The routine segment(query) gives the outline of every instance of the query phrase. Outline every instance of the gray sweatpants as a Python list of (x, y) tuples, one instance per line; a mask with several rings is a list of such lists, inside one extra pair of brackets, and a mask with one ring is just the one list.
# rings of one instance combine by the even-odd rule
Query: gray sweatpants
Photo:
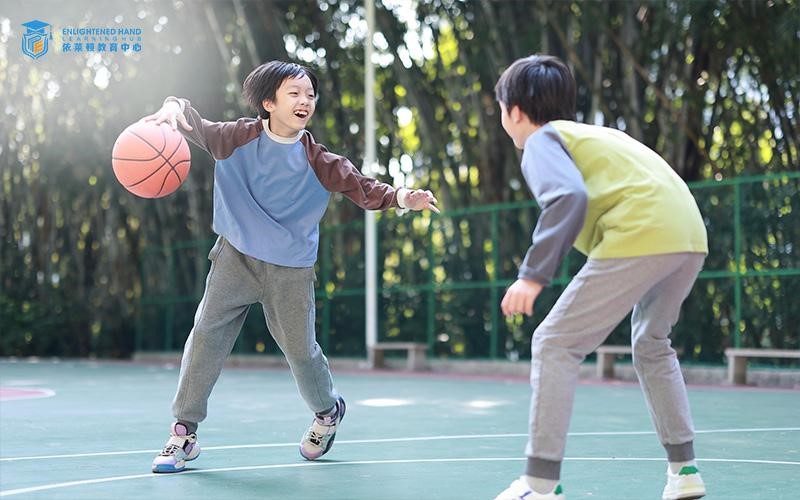
[(321, 412), (334, 407), (337, 398), (327, 360), (315, 339), (314, 269), (285, 267), (267, 263), (242, 254), (220, 235), (209, 255), (211, 265), (204, 294), (196, 312), (193, 328), (184, 347), (178, 387), (173, 403), (173, 414), (177, 420), (187, 424), (191, 432), (206, 417), (208, 398), (241, 329), (251, 304), (261, 303), (269, 331), (286, 357), (302, 397), (313, 412)]
[(532, 340), (531, 399), (526, 475), (549, 479), (559, 479), (580, 363), (599, 346), (632, 309), (632, 334), (633, 362), (658, 436), (667, 453), (668, 461), (687, 461), (694, 458), (693, 443), (694, 431), (684, 382), (675, 351), (671, 347), (669, 336), (672, 328), (678, 319), (681, 305), (689, 293), (706, 257), (699, 253), (675, 253), (670, 254), (618, 259), (589, 259), (566, 288), (542, 323), (536, 328)]

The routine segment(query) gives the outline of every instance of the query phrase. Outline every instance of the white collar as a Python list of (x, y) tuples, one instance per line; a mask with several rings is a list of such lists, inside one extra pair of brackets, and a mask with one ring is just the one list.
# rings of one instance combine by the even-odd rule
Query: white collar
[(283, 144), (293, 144), (300, 140), (304, 130), (299, 131), (296, 136), (292, 137), (286, 137), (280, 136), (272, 132), (269, 128), (269, 119), (263, 119), (262, 121), (264, 130), (268, 137), (274, 141)]

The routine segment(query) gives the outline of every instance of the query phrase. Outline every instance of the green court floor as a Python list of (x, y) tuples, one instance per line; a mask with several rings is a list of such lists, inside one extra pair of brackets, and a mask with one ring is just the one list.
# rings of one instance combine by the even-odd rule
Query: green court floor
[[(24, 499), (414, 499), (491, 499), (522, 471), (529, 392), (526, 381), (465, 377), (424, 376), (393, 372), (334, 373), (337, 388), (348, 401), (347, 415), (327, 460), (306, 463), (297, 453), (297, 443), (311, 419), (287, 371), (255, 369), (226, 369), (212, 395), (209, 416), (197, 432), (204, 452), (181, 474), (157, 475), (150, 473), (150, 462), (166, 440), (171, 417), (169, 406), (177, 380), (177, 368), (120, 363), (4, 361), (0, 363), (0, 496)], [(701, 469), (709, 489), (708, 499), (800, 499), (800, 391), (703, 387), (689, 387), (698, 434), (696, 444)], [(584, 383), (578, 389), (562, 477), (567, 499), (660, 499), (666, 466), (637, 385)]]

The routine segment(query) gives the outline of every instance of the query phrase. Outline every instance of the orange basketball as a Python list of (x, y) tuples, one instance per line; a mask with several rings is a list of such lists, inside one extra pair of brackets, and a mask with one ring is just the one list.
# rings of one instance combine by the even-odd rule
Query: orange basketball
[(190, 152), (187, 142), (180, 132), (173, 130), (166, 122), (156, 126), (153, 122), (142, 122), (133, 123), (121, 133), (115, 142), (112, 153), (112, 167), (118, 181), (131, 193), (144, 198), (160, 198), (173, 193), (186, 180), (190, 167)]

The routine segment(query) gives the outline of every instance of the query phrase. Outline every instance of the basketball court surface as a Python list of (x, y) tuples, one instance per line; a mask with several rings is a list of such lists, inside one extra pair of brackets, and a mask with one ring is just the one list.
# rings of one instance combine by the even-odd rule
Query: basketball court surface
[[(0, 497), (27, 499), (390, 499), (491, 499), (523, 471), (529, 396), (527, 380), (410, 374), (399, 372), (333, 372), (337, 388), (347, 401), (348, 411), (331, 452), (319, 461), (307, 462), (298, 455), (298, 441), (312, 419), (286, 370), (226, 368), (211, 397), (208, 417), (197, 432), (203, 452), (182, 474), (151, 474), (149, 465), (168, 437), (170, 403), (177, 381), (177, 367), (105, 362), (1, 362), (0, 368)], [(690, 395), (697, 432), (696, 449), (710, 499), (800, 499), (800, 391), (690, 386)], [(582, 383), (578, 388), (562, 474), (567, 499), (659, 499), (667, 468), (638, 385), (627, 383)]]

